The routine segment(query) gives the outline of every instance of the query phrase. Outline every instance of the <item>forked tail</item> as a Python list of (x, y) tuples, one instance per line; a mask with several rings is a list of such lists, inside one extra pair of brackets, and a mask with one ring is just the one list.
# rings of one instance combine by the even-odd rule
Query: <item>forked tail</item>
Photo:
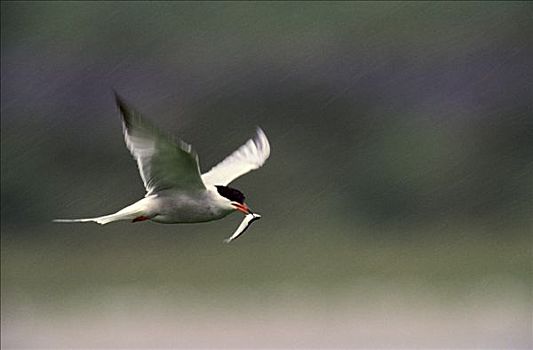
[[(92, 218), (70, 219), (56, 219), (52, 222), (64, 223), (89, 222), (95, 222), (101, 225), (104, 225), (115, 221), (132, 220), (138, 219), (140, 217), (145, 217), (144, 211), (142, 207), (137, 202), (113, 214), (97, 217)], [(146, 216), (146, 220), (147, 219), (151, 218)]]
[(114, 214), (110, 214), (112, 215), (108, 215), (99, 217), (92, 218), (72, 219), (54, 219), (53, 222), (62, 223), (66, 223), (87, 222), (95, 222), (101, 225), (104, 225), (111, 222), (130, 219), (129, 218), (129, 216), (127, 217), (120, 215)]
[(141, 221), (148, 220), (154, 216), (151, 212), (147, 212), (147, 206), (149, 209), (149, 203), (150, 199), (145, 197), (139, 201), (130, 205), (124, 208), (113, 214), (96, 217), (92, 218), (70, 219), (57, 219), (52, 221), (55, 222), (63, 223), (90, 222), (95, 222), (102, 225), (117, 221), (130, 220)]

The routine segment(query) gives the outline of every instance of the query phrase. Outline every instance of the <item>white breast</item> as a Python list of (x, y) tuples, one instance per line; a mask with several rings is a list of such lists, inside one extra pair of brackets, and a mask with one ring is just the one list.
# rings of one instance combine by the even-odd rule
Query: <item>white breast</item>
[(174, 191), (162, 191), (152, 198), (154, 216), (151, 220), (161, 223), (189, 223), (210, 221), (220, 219), (230, 214), (233, 210), (220, 205), (221, 203), (214, 197), (210, 191), (200, 191), (192, 193), (186, 193)]

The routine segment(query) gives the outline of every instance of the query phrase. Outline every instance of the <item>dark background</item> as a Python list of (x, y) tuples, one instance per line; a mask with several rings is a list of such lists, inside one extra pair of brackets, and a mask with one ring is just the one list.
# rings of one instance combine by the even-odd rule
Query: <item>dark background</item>
[[(441, 3), (409, 2), (201, 2), (155, 3), (133, 2), (1, 2), (2, 347), (83, 347), (354, 348), (473, 347), (527, 348), (531, 344), (531, 235), (533, 142), (531, 52), (533, 6), (526, 2)], [(232, 184), (244, 192), (249, 205), (264, 216), (241, 238), (228, 246), (221, 243), (238, 226), (239, 214), (221, 221), (191, 225), (127, 224), (52, 224), (52, 218), (87, 217), (110, 213), (142, 197), (144, 192), (136, 166), (125, 147), (111, 89), (115, 89), (155, 124), (195, 146), (204, 172), (246, 141), (260, 124), (270, 139), (273, 154), (265, 166)]]

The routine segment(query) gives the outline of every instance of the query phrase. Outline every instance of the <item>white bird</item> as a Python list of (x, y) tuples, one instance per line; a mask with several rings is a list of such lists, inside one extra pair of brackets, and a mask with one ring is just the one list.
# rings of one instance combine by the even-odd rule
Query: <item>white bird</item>
[(228, 186), (232, 181), (254, 169), (261, 167), (270, 155), (270, 147), (267, 137), (261, 128), (257, 127), (255, 136), (207, 172), (201, 175), (198, 157), (191, 146), (180, 140), (173, 140), (143, 119), (141, 115), (125, 102), (119, 95), (115, 93), (116, 102), (122, 116), (124, 137), (127, 147), (136, 161), (146, 192), (145, 197), (113, 214), (93, 218), (75, 219), (58, 219), (54, 222), (95, 222), (102, 225), (116, 221), (129, 220), (136, 222), (148, 220), (160, 223), (188, 223), (205, 222), (220, 219), (237, 210), (247, 215), (235, 233), (227, 241), (231, 241), (244, 232), (250, 223), (260, 218), (259, 214), (253, 213), (244, 201), (245, 197), (241, 191)]

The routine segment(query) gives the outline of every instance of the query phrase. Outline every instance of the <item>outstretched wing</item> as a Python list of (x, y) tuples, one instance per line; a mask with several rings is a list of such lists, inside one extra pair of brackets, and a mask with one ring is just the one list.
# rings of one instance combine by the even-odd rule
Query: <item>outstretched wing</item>
[(202, 179), (205, 184), (226, 186), (237, 178), (245, 174), (262, 166), (270, 155), (270, 146), (266, 136), (262, 129), (258, 127), (256, 131), (256, 135), (235, 151), (221, 162), (202, 175)]
[(116, 101), (123, 120), (123, 128), (125, 140), (127, 147), (137, 162), (140, 174), (148, 195), (167, 189), (179, 189), (183, 190), (200, 189), (206, 189), (201, 179), (197, 154), (192, 150), (191, 146), (177, 139), (178, 144), (142, 118), (140, 114), (127, 104), (119, 95), (115, 93)]

